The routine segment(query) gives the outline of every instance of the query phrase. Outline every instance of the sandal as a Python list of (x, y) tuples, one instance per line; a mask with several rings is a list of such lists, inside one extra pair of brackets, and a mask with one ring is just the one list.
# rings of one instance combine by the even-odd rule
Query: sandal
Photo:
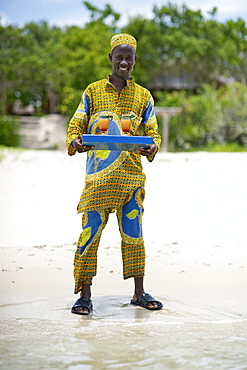
[[(84, 315), (88, 315), (92, 312), (93, 308), (92, 300), (90, 298), (82, 297), (75, 302), (75, 303), (71, 309), (71, 312), (75, 314)], [(82, 309), (86, 308), (89, 311), (87, 312), (82, 312), (75, 309), (79, 307), (83, 308)]]
[[(154, 299), (150, 294), (146, 293), (144, 293), (135, 300), (132, 299), (131, 302), (131, 304), (134, 304), (147, 309), (152, 310), (160, 310), (163, 306), (164, 305), (160, 302)], [(157, 305), (157, 307), (148, 307), (149, 303), (156, 303)]]

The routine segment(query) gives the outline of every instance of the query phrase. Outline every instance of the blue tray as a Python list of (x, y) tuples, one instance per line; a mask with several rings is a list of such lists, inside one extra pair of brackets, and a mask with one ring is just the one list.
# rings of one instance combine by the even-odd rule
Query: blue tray
[(81, 136), (83, 145), (94, 146), (96, 150), (100, 150), (131, 151), (137, 151), (141, 148), (148, 148), (154, 143), (152, 137), (146, 136), (113, 135), (97, 135), (85, 134)]

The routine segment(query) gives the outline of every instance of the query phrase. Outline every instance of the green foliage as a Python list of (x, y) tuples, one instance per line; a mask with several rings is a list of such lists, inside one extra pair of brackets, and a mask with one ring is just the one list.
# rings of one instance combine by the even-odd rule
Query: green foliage
[(235, 83), (227, 88), (222, 88), (219, 92), (222, 110), (222, 114), (224, 118), (224, 133), (227, 137), (227, 141), (231, 142), (235, 141), (241, 144), (247, 142), (247, 86), (239, 83)]
[(19, 127), (16, 119), (10, 118), (6, 116), (0, 116), (0, 145), (15, 147), (18, 147), (20, 143), (20, 140)]
[(247, 152), (247, 147), (245, 147), (236, 143), (233, 143), (229, 144), (210, 144), (206, 146), (198, 147), (193, 147), (188, 151), (198, 151), (217, 152)]
[(116, 12), (112, 9), (111, 5), (107, 4), (105, 4), (105, 9), (101, 10), (90, 3), (86, 1), (83, 2), (83, 3), (87, 9), (91, 12), (90, 19), (91, 17), (91, 23), (95, 23), (93, 22), (100, 23), (98, 22), (104, 23), (105, 21), (109, 16), (113, 18), (111, 26), (113, 30), (114, 31), (115, 31), (116, 23), (120, 18), (120, 14)]
[(216, 12), (216, 7), (209, 13), (210, 17), (205, 18), (200, 11), (192, 11), (185, 5), (180, 6), (169, 3), (160, 7), (154, 6), (153, 11), (154, 15), (152, 19), (146, 19), (140, 16), (131, 18), (124, 31), (131, 33), (137, 38), (138, 44), (137, 52), (141, 57), (137, 63), (138, 69), (138, 81), (152, 88), (162, 88), (165, 81), (169, 90), (169, 82), (173, 78), (178, 78), (187, 82), (188, 89), (195, 89), (203, 83), (212, 83), (213, 81), (219, 84), (227, 82), (227, 79), (233, 77), (238, 81), (245, 82), (246, 78), (247, 37), (247, 29), (244, 21), (240, 19), (237, 21), (229, 21), (224, 24), (218, 22), (214, 19)]
[(79, 104), (81, 96), (81, 91), (73, 89), (73, 88), (67, 86), (63, 88), (64, 97), (61, 102), (61, 104), (59, 108), (61, 113), (64, 115), (71, 117)]
[(12, 106), (16, 98), (17, 93), (24, 105), (28, 105), (32, 100), (35, 104), (38, 101), (42, 101), (44, 110), (55, 111), (55, 104), (51, 104), (51, 96), (55, 94), (59, 89), (66, 74), (64, 67), (61, 62), (62, 51), (59, 42), (61, 34), (61, 30), (56, 27), (49, 27), (46, 22), (40, 22), (36, 24), (32, 22), (19, 29), (11, 26), (5, 27), (0, 26), (1, 51), (0, 58), (0, 89), (5, 103), (2, 107), (2, 113), (7, 113), (8, 108)]
[(61, 45), (64, 52), (64, 56), (67, 70), (69, 76), (64, 87), (68, 86), (76, 90), (82, 90), (90, 83), (98, 79), (106, 77), (111, 72), (108, 56), (110, 45), (109, 41), (112, 36), (111, 32), (107, 26), (95, 23), (89, 25), (84, 29), (74, 26), (67, 28), (61, 40)]
[[(89, 13), (89, 22), (82, 27), (74, 26), (62, 28), (50, 26), (45, 21), (29, 23), (20, 28), (12, 25), (0, 27), (0, 114), (10, 113), (17, 96), (25, 107), (31, 102), (36, 108), (36, 114), (52, 113), (57, 112), (71, 116), (78, 105), (82, 92), (89, 83), (105, 77), (112, 72), (108, 56), (110, 49), (110, 39), (115, 32), (127, 32), (136, 37), (138, 43), (137, 52), (138, 57), (133, 73), (134, 80), (152, 91), (157, 105), (182, 107), (181, 114), (170, 119), (170, 149), (187, 149), (200, 146), (232, 144), (246, 145), (247, 96), (246, 87), (247, 63), (247, 28), (245, 22), (240, 18), (236, 21), (230, 20), (224, 23), (217, 22), (215, 18), (218, 9), (214, 7), (205, 18), (200, 9), (196, 11), (191, 10), (185, 5), (180, 6), (169, 2), (153, 8), (153, 17), (138, 16), (129, 18), (125, 27), (117, 30), (117, 23), (121, 16), (107, 3), (101, 9), (87, 1), (83, 1), (83, 5)], [(230, 85), (233, 81), (238, 82)]]
[(194, 95), (183, 92), (163, 93), (156, 94), (159, 101), (159, 105), (164, 106), (177, 106), (182, 107), (182, 112), (177, 116), (171, 117), (170, 122), (169, 135), (170, 149), (173, 150), (181, 149), (186, 150), (193, 148), (215, 145), (223, 146), (226, 144), (233, 144), (245, 146), (247, 143), (247, 86), (236, 83), (230, 86), (222, 88), (218, 90), (208, 84), (204, 84), (198, 94)]

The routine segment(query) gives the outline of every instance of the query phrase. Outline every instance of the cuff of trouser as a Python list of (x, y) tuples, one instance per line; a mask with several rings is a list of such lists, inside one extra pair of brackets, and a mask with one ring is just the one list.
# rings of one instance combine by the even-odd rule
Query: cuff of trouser
[(88, 278), (87, 280), (87, 278), (83, 280), (84, 281), (79, 284), (81, 285), (76, 285), (74, 289), (74, 294), (75, 294), (79, 293), (82, 289), (83, 284), (88, 284), (92, 285), (92, 278)]
[(145, 274), (144, 273), (140, 275), (141, 274), (136, 275), (132, 273), (127, 274), (129, 273), (125, 274), (124, 274), (123, 278), (125, 279), (123, 280), (126, 280), (130, 278), (141, 278), (145, 276)]

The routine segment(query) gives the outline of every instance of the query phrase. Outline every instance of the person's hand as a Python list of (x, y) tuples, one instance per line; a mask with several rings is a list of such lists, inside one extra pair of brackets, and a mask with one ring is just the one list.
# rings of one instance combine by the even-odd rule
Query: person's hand
[(155, 144), (154, 144), (149, 147), (151, 148), (141, 148), (139, 149), (139, 153), (140, 155), (148, 157), (155, 154), (158, 150), (158, 146)]
[(95, 149), (95, 147), (93, 146), (87, 146), (82, 144), (82, 141), (81, 136), (79, 136), (73, 140), (71, 144), (72, 144), (72, 145), (76, 150), (77, 151), (80, 153)]

